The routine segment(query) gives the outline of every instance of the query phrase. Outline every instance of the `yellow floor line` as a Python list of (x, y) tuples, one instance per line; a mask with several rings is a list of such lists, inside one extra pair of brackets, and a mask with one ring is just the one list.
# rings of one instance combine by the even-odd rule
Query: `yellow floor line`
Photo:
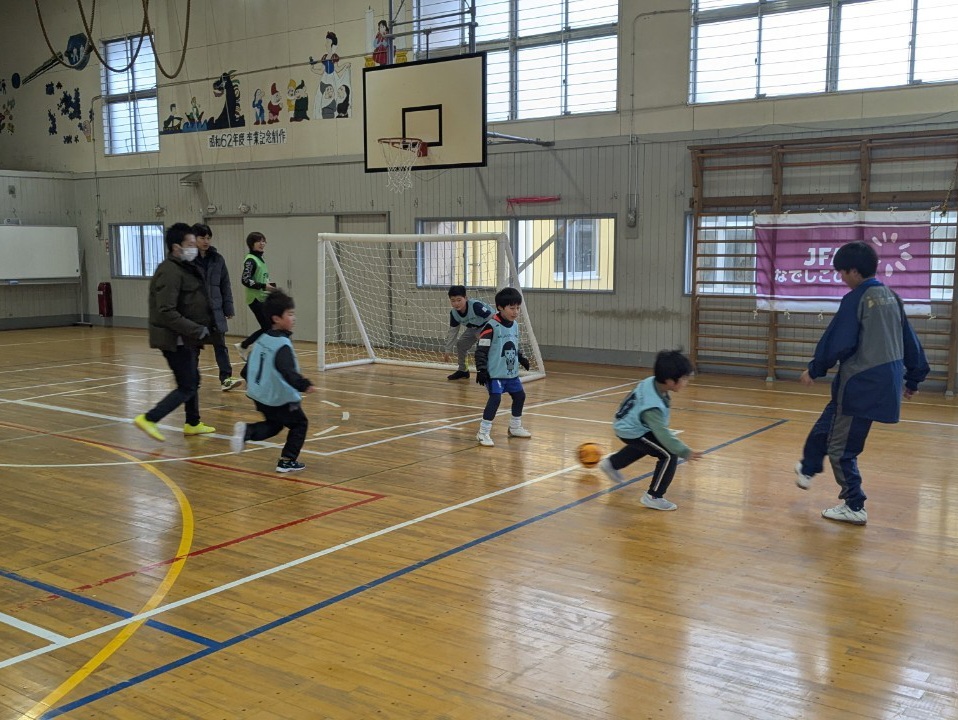
[[(165, 577), (148, 601), (136, 614), (146, 612), (155, 608), (162, 602), (172, 587), (184, 566), (191, 547), (194, 534), (194, 520), (192, 510), (188, 500), (180, 488), (166, 475), (153, 465), (143, 465), (144, 469), (153, 474), (169, 487), (180, 507), (182, 522), (181, 537), (174, 562), (170, 565)], [(76, 687), (124, 644), (146, 620), (141, 620), (126, 626), (105, 646), (70, 677), (22, 716), (22, 720), (34, 720), (53, 707), (66, 695)], [(93, 443), (83, 443), (135, 461), (135, 458), (121, 451)]]

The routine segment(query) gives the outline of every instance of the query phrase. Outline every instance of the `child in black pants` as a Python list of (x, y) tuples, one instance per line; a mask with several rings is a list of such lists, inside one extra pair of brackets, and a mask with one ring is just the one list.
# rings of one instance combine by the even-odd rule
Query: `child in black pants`
[(615, 415), (613, 429), (625, 446), (617, 452), (606, 457), (599, 463), (599, 467), (613, 482), (621, 483), (627, 479), (620, 471), (637, 460), (648, 455), (657, 460), (649, 490), (641, 497), (640, 502), (651, 510), (674, 511), (678, 506), (664, 497), (674, 476), (679, 458), (695, 461), (701, 458), (702, 453), (691, 449), (678, 439), (669, 429), (671, 393), (680, 391), (686, 387), (693, 374), (693, 367), (689, 359), (677, 350), (659, 352), (656, 357), (652, 376), (640, 382), (636, 387), (621, 403)]
[(297, 460), (306, 438), (309, 420), (301, 408), (301, 393), (315, 392), (315, 387), (299, 373), (299, 366), (290, 338), (295, 321), (294, 299), (277, 289), (264, 300), (264, 312), (271, 320), (271, 329), (259, 337), (251, 348), (248, 363), (242, 373), (247, 383), (247, 395), (254, 400), (256, 407), (264, 416), (266, 420), (251, 424), (236, 422), (230, 448), (235, 452), (241, 452), (248, 440), (258, 441), (273, 437), (285, 427), (289, 429), (286, 442), (276, 468), (276, 472), (285, 473), (303, 470), (306, 466)]

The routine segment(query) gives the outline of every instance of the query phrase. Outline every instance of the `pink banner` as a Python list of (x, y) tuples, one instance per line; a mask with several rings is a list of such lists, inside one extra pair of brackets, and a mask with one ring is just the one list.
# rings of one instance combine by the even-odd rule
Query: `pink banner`
[(877, 279), (895, 290), (908, 304), (909, 314), (930, 312), (931, 252), (929, 211), (919, 212), (861, 212), (757, 215), (755, 221), (757, 295), (760, 309), (779, 310), (834, 311), (841, 297), (849, 291), (832, 265), (834, 254), (844, 244), (854, 241), (867, 242), (879, 255)]

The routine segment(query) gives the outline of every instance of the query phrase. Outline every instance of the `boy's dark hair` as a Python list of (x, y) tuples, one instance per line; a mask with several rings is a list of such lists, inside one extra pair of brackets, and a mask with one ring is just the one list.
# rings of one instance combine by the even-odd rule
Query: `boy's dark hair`
[(281, 290), (275, 290), (267, 295), (263, 303), (263, 312), (269, 319), (272, 324), (273, 317), (281, 317), (285, 311), (290, 310), (295, 308), (293, 298)]
[(253, 246), (258, 242), (266, 239), (264, 234), (257, 231), (253, 231), (248, 234), (246, 238), (246, 243), (249, 251), (253, 251)]
[(679, 350), (663, 350), (658, 353), (655, 360), (653, 370), (656, 382), (663, 384), (668, 380), (678, 381), (683, 377), (694, 374), (694, 367), (690, 360)]
[(193, 225), (192, 230), (194, 235), (198, 237), (207, 237), (212, 238), (213, 234), (211, 228), (206, 224), (198, 223)]
[(522, 305), (522, 295), (517, 289), (510, 287), (506, 287), (497, 292), (495, 296), (495, 304), (497, 308), (506, 307), (512, 305)]
[(187, 223), (179, 222), (168, 227), (165, 234), (165, 245), (168, 253), (171, 251), (174, 244), (182, 245), (184, 237), (189, 234), (194, 234), (191, 226)]
[(833, 265), (836, 270), (846, 271), (857, 270), (863, 278), (870, 278), (875, 276), (879, 259), (876, 250), (870, 245), (860, 241), (848, 243), (839, 248), (833, 258)]
[(448, 291), (448, 297), (467, 297), (465, 286), (461, 285), (452, 285)]

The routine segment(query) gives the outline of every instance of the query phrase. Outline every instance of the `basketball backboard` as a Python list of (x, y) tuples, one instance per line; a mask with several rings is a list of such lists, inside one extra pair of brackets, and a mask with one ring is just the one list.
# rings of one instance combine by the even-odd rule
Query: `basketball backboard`
[(385, 172), (388, 168), (379, 143), (380, 138), (419, 138), (428, 144), (428, 152), (418, 159), (412, 170), (485, 166), (487, 161), (486, 128), (486, 63), (485, 52), (452, 57), (367, 68), (363, 69), (365, 172)]

